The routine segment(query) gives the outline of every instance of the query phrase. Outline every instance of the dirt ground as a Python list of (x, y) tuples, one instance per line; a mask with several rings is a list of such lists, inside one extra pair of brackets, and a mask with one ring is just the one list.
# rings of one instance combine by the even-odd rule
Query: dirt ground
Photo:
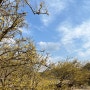
[(72, 89), (75, 90), (90, 90), (90, 86), (89, 86), (85, 89)]

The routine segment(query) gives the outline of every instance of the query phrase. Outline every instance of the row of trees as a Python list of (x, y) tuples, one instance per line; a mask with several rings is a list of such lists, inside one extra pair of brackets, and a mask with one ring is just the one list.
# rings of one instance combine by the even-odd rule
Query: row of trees
[[(32, 40), (26, 37), (23, 37), (20, 29), (25, 25), (25, 19), (26, 13), (23, 8), (24, 7), (27, 5), (31, 10), (33, 14), (48, 14), (47, 10), (43, 8), (43, 3), (41, 2), (38, 9), (35, 10), (31, 5), (30, 0), (0, 0), (0, 90), (55, 90), (53, 89), (60, 90), (65, 90), (65, 88), (67, 88), (66, 90), (70, 89), (73, 86), (90, 85), (90, 63), (88, 63), (84, 65), (76, 61), (69, 62), (69, 61), (64, 62), (60, 62), (57, 64), (51, 64), (47, 65), (48, 54), (45, 54), (44, 51), (37, 50)], [(44, 69), (44, 70), (42, 69), (43, 67)]]
[[(53, 64), (53, 66), (49, 69), (48, 69), (43, 72), (42, 71), (42, 76), (43, 78), (47, 77), (46, 78), (49, 83), (47, 88), (50, 88), (47, 90), (55, 90), (53, 89), (58, 90), (71, 90), (71, 88), (85, 88), (90, 85), (90, 63), (82, 64), (77, 60), (69, 61), (69, 60), (64, 62), (60, 62), (57, 64)], [(40, 90), (44, 90), (46, 89), (42, 89)], [(46, 84), (45, 88), (47, 86)]]

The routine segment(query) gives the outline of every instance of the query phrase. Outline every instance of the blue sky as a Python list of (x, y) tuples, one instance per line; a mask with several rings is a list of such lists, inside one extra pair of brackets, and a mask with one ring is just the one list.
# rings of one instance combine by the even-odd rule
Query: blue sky
[[(49, 13), (49, 16), (45, 15), (33, 15), (33, 13), (27, 7), (26, 9), (28, 12), (26, 19), (26, 21), (29, 25), (29, 26), (26, 31), (26, 28), (22, 28), (24, 29), (23, 32), (24, 35), (32, 37), (35, 42), (36, 46), (40, 49), (45, 49), (47, 53), (48, 52), (49, 52), (51, 57), (49, 59), (54, 62), (56, 62), (64, 58), (70, 57), (77, 58), (80, 60), (89, 60), (90, 62), (90, 0), (45, 0), (45, 3)], [(38, 2), (43, 0), (34, 0), (32, 3), (33, 7), (34, 7), (38, 6)]]

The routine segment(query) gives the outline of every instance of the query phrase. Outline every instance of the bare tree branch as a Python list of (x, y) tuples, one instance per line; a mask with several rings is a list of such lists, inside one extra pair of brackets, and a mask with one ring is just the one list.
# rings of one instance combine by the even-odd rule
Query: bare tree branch
[(37, 11), (33, 9), (34, 8), (30, 5), (31, 4), (26, 1), (28, 0), (25, 0), (26, 3), (30, 8), (34, 15), (35, 14), (39, 14), (37, 15), (41, 14), (45, 14), (49, 15), (47, 10), (43, 12), (41, 12), (42, 6), (43, 8), (42, 3), (40, 3), (40, 7)]

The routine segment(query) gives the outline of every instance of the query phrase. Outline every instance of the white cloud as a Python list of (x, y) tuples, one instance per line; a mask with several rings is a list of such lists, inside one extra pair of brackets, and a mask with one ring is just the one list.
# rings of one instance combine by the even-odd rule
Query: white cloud
[(49, 57), (48, 59), (48, 63), (52, 63), (52, 62), (56, 63), (58, 61), (62, 61), (63, 59), (63, 57), (59, 56), (52, 56), (54, 57)]
[(88, 21), (83, 22), (79, 25), (78, 25), (75, 27), (71, 26), (73, 25), (69, 23), (63, 23), (63, 24), (59, 26), (58, 31), (61, 33), (59, 34), (63, 33), (62, 34), (61, 42), (63, 46), (68, 50), (66, 51), (70, 51), (72, 53), (76, 53), (77, 55), (77, 56), (81, 57), (79, 56), (84, 57), (85, 57), (89, 56), (90, 52), (90, 20), (86, 20)]
[(16, 43), (14, 39), (10, 38), (6, 38), (2, 39), (2, 42), (8, 44), (15, 44)]
[(24, 36), (25, 34), (27, 37), (32, 35), (32, 31), (27, 27), (28, 28), (22, 27), (24, 28), (19, 28), (19, 32), (20, 30)]
[[(73, 5), (75, 5), (76, 3), (76, 6), (77, 12), (75, 10), (75, 13), (77, 13), (76, 15), (80, 15), (82, 19), (82, 15), (84, 20), (84, 17), (87, 17), (85, 16), (89, 15), (90, 11), (90, 1), (88, 0), (83, 0), (78, 3), (81, 3), (80, 6), (77, 7), (77, 5), (78, 0), (45, 0), (46, 2), (46, 6), (47, 4), (48, 11), (50, 15), (49, 16), (45, 15), (44, 14), (41, 18), (41, 22), (42, 21), (45, 26), (46, 24), (46, 26), (54, 20), (55, 20), (56, 17), (57, 19), (57, 15), (59, 15), (65, 11), (63, 10), (69, 9), (67, 8), (71, 8), (68, 6)], [(82, 13), (86, 15), (84, 16), (82, 14)], [(79, 16), (75, 16), (77, 17)]]
[(10, 0), (10, 2), (13, 2), (15, 0)]
[(62, 31), (64, 36), (62, 40), (62, 42), (66, 44), (74, 41), (72, 40), (76, 38), (80, 38), (84, 41), (85, 40), (89, 40), (90, 32), (90, 26), (89, 28), (90, 24), (90, 21), (85, 21), (87, 22), (84, 22), (80, 25), (75, 26), (77, 27), (72, 27), (71, 23), (70, 25), (63, 25), (59, 27), (60, 33)]
[(0, 46), (7, 49), (8, 48), (12, 48), (12, 46), (15, 46), (16, 42), (13, 38), (3, 38), (1, 42), (0, 41)]
[(44, 49), (50, 51), (55, 51), (60, 50), (60, 45), (61, 47), (60, 43), (56, 42), (57, 43), (53, 42), (39, 42), (38, 45), (42, 48), (40, 49)]
[(90, 48), (90, 41), (88, 39), (88, 42), (83, 45), (84, 50), (85, 49)]
[(79, 57), (88, 58), (90, 55), (90, 47), (88, 50), (87, 48), (84, 52), (83, 50), (79, 51), (78, 50), (78, 55)]
[(74, 0), (46, 0), (46, 4), (48, 8), (49, 16), (46, 15), (45, 17), (45, 15), (41, 17), (41, 21), (42, 21), (45, 26), (46, 24), (46, 26), (54, 20), (56, 16), (60, 14), (64, 9), (65, 11), (65, 8), (67, 8), (69, 2), (72, 2)]

